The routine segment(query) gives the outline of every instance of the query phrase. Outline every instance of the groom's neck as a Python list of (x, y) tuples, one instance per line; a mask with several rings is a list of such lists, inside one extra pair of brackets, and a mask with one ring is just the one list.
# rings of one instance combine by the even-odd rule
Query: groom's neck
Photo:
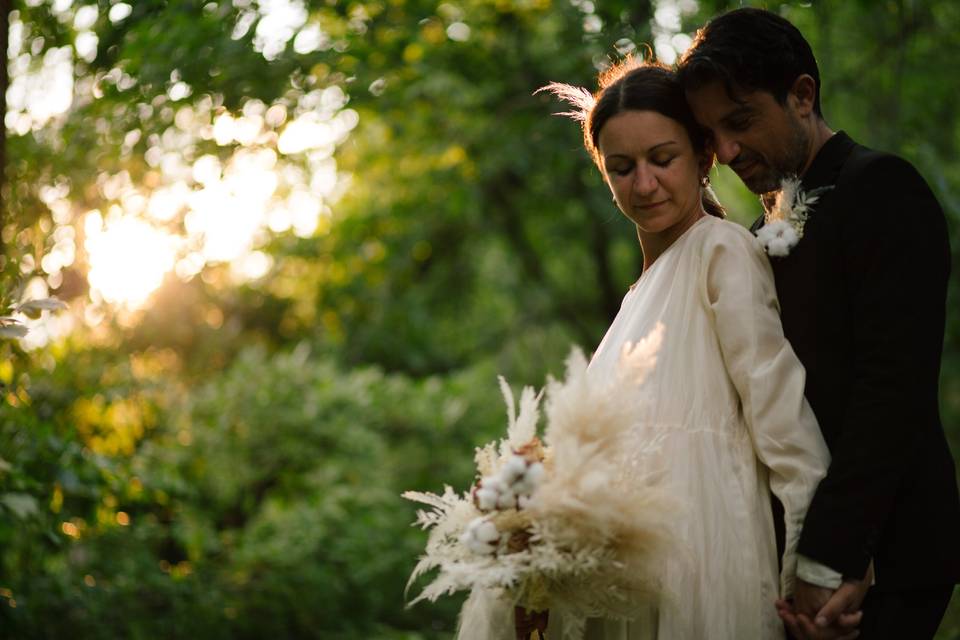
[(824, 120), (820, 118), (816, 118), (811, 124), (811, 130), (809, 138), (809, 146), (806, 161), (800, 174), (804, 175), (823, 146), (826, 142), (835, 132), (829, 128)]

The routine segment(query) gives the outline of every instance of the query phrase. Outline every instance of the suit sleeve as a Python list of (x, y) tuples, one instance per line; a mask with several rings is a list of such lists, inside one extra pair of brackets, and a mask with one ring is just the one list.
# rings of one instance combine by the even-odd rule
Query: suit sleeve
[(804, 396), (805, 370), (783, 333), (772, 273), (766, 257), (757, 240), (747, 232), (732, 226), (719, 228), (707, 244), (704, 253), (706, 302), (712, 313), (725, 366), (740, 398), (741, 407), (756, 455), (769, 472), (770, 489), (784, 505), (786, 540), (781, 577), (781, 596), (792, 594), (796, 568), (796, 547), (805, 513), (818, 482), (826, 472), (829, 454), (812, 411)]
[(908, 480), (904, 472), (915, 460), (923, 431), (939, 428), (936, 399), (944, 325), (946, 283), (949, 272), (949, 250), (944, 216), (928, 186), (910, 164), (894, 156), (880, 156), (864, 166), (845, 188), (850, 193), (839, 229), (844, 273), (835, 275), (844, 279), (848, 307), (836, 317), (848, 316), (852, 380), (837, 436), (832, 444), (832, 461), (827, 475), (817, 490), (804, 525), (798, 552), (849, 577), (863, 577), (893, 510), (900, 487)]

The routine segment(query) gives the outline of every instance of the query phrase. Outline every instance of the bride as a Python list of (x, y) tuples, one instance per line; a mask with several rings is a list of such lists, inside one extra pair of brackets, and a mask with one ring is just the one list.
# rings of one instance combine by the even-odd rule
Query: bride
[[(773, 603), (791, 595), (796, 566), (796, 545), (804, 515), (819, 480), (824, 476), (830, 457), (812, 412), (803, 395), (805, 371), (783, 335), (771, 268), (758, 242), (746, 229), (723, 219), (723, 210), (708, 194), (707, 175), (714, 159), (672, 72), (662, 66), (626, 61), (601, 75), (598, 94), (556, 83), (546, 88), (573, 104), (584, 131), (585, 146), (602, 173), (621, 212), (635, 224), (643, 254), (643, 273), (626, 294), (619, 312), (593, 356), (589, 375), (613, 375), (624, 343), (641, 339), (662, 321), (665, 332), (656, 367), (641, 392), (648, 395), (645, 415), (637, 415), (634, 452), (628, 452), (629, 463), (648, 473), (654, 471), (686, 506), (685, 515), (674, 523), (679, 552), (662, 560), (662, 593), (658, 602), (630, 621), (588, 620), (586, 639), (741, 640), (781, 638), (785, 635)], [(783, 503), (786, 538), (779, 576), (770, 491)], [(496, 606), (494, 600), (475, 593), (465, 605), (459, 637), (481, 637), (466, 627), (471, 608)], [(548, 617), (547, 638), (563, 638), (564, 611), (551, 610)], [(513, 625), (488, 633), (487, 637), (513, 637)]]

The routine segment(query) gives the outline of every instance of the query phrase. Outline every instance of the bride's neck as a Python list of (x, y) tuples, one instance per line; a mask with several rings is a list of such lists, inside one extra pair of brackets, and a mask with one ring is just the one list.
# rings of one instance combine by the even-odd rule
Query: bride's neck
[(644, 272), (678, 239), (701, 218), (707, 215), (702, 206), (695, 214), (678, 223), (659, 232), (645, 232), (638, 224), (637, 231), (643, 255), (643, 267)]

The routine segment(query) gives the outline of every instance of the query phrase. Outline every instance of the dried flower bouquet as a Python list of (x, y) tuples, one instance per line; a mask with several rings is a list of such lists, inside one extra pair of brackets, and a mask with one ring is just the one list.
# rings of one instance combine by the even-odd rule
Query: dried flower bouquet
[[(660, 324), (646, 339), (624, 348), (617, 377), (602, 379), (590, 375), (585, 357), (577, 349), (568, 357), (565, 381), (549, 379), (545, 391), (546, 425), (542, 442), (537, 435), (541, 398), (529, 387), (522, 390), (518, 413), (508, 384), (501, 378), (501, 386), (508, 410), (508, 437), (476, 450), (478, 480), (470, 490), (460, 495), (447, 485), (442, 495), (408, 491), (403, 497), (432, 507), (418, 512), (416, 524), (431, 530), (425, 553), (412, 574), (408, 586), (427, 571), (438, 568), (439, 574), (411, 604), (463, 590), (486, 591), (478, 602), (489, 602), (491, 592), (511, 613), (514, 603), (534, 611), (561, 610), (566, 621), (564, 637), (580, 637), (586, 617), (631, 619), (641, 606), (659, 597), (658, 562), (670, 542), (669, 524), (677, 506), (651, 474), (630, 463), (631, 448), (636, 449), (637, 416), (642, 414), (642, 395), (638, 388), (654, 365), (664, 329)], [(473, 628), (471, 637), (484, 637), (483, 632)]]

